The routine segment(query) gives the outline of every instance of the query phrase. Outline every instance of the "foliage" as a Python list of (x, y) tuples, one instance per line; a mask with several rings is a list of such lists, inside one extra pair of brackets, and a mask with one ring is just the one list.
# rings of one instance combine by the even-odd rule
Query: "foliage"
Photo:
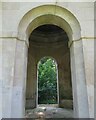
[(55, 104), (57, 101), (57, 77), (56, 64), (54, 60), (50, 58), (44, 57), (46, 58), (44, 58), (39, 62), (38, 71), (38, 96), (39, 94), (38, 99), (38, 103), (41, 104)]

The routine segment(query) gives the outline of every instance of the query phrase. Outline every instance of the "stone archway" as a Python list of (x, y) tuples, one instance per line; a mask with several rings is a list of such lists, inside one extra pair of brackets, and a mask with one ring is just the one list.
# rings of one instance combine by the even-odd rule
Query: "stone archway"
[[(20, 90), (19, 97), (17, 101), (20, 103), (19, 110), (15, 116), (18, 117), (24, 117), (25, 111), (24, 113), (25, 104), (25, 100), (24, 102), (25, 97), (26, 85), (26, 74), (27, 58), (28, 42), (29, 44), (28, 40), (30, 33), (37, 27), (41, 25), (47, 24), (51, 24), (56, 25), (60, 27), (65, 30), (69, 38), (69, 43), (70, 51), (71, 57), (70, 55), (71, 61), (71, 67), (72, 81), (73, 91), (74, 117), (79, 118), (88, 118), (89, 116), (88, 106), (87, 95), (87, 91), (85, 79), (84, 61), (83, 54), (82, 41), (80, 31), (80, 26), (78, 21), (72, 13), (65, 9), (61, 7), (52, 5), (43, 5), (45, 6), (40, 6), (31, 10), (23, 16), (23, 17), (18, 27), (18, 39), (22, 41), (23, 51), (23, 58), (24, 60), (21, 59), (22, 64), (21, 67), (22, 67), (21, 71), (23, 75), (23, 77), (19, 78), (21, 82), (21, 84), (19, 87), (17, 83), (17, 85), (16, 88)], [(13, 108), (13, 117), (16, 112), (15, 107), (17, 105), (13, 105), (12, 110)], [(17, 54), (19, 55), (22, 54), (18, 52), (18, 48), (17, 50)], [(18, 61), (15, 63), (18, 65)], [(14, 69), (18, 69), (18, 67), (17, 68)], [(81, 97), (82, 95), (82, 99)], [(15, 104), (14, 102), (13, 104)]]
[(62, 29), (54, 25), (48, 24), (46, 25), (44, 25), (40, 26), (33, 31), (30, 36), (29, 40), (28, 57), (28, 62), (27, 81), (26, 86), (27, 84), (26, 91), (26, 98), (27, 100), (26, 105), (26, 109), (28, 109), (36, 107), (36, 93), (37, 95), (36, 86), (37, 76), (36, 74), (38, 61), (43, 57), (46, 56), (50, 56), (57, 60), (58, 68), (58, 73), (59, 93), (59, 98), (58, 107), (70, 108), (71, 109), (73, 105), (72, 104), (72, 87), (71, 80), (70, 63), (70, 52), (68, 46), (68, 37), (65, 31)]

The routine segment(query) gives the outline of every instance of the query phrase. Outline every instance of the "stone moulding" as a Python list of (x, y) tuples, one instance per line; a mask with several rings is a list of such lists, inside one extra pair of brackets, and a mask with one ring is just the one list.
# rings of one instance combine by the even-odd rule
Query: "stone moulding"
[(66, 9), (59, 6), (53, 5), (44, 5), (37, 7), (31, 10), (24, 15), (21, 20), (18, 26), (18, 37), (19, 39), (23, 39), (28, 41), (28, 39), (32, 31), (36, 28), (41, 25), (47, 24), (51, 24), (56, 25), (62, 28), (68, 35), (70, 41), (76, 40), (80, 39), (81, 35), (81, 30), (79, 22), (76, 18), (71, 12)]

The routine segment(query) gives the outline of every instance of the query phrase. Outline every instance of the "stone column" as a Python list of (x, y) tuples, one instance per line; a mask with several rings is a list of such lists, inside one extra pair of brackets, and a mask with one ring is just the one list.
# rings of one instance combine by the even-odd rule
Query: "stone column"
[(71, 63), (71, 69), (72, 79), (73, 95), (73, 100), (74, 114), (74, 118), (89, 118), (88, 102), (87, 89), (86, 81), (85, 76), (84, 60), (83, 51), (82, 40), (77, 40), (79, 41), (73, 41), (73, 42), (70, 47)]
[(2, 90), (2, 101), (3, 99), (2, 106), (2, 117), (5, 118), (20, 118), (24, 117), (25, 111), (24, 112), (25, 102), (25, 98), (26, 80), (26, 74), (27, 56), (27, 46), (25, 42), (26, 41), (21, 41), (16, 39), (18, 38), (4, 38), (3, 43), (3, 49), (2, 47), (3, 55), (3, 60), (2, 67), (3, 75), (2, 73), (3, 79)]
[(86, 79), (87, 89), (88, 96), (89, 110), (90, 118), (94, 118), (94, 79), (95, 81), (94, 77), (95, 79), (94, 74), (94, 59), (95, 61), (94, 52), (95, 54), (94, 47), (94, 39), (95, 41), (94, 37), (92, 38), (90, 38), (86, 37), (88, 38), (84, 38), (82, 39), (83, 45), (83, 50), (84, 54), (85, 68)]
[(20, 117), (18, 118), (24, 118), (25, 114), (25, 109), (26, 93), (26, 82), (27, 66), (27, 53), (28, 47), (26, 43), (24, 42), (26, 41), (23, 41), (17, 40), (16, 45), (15, 57), (14, 74), (14, 78), (13, 85), (11, 103), (11, 117), (14, 118), (14, 117), (16, 118)]

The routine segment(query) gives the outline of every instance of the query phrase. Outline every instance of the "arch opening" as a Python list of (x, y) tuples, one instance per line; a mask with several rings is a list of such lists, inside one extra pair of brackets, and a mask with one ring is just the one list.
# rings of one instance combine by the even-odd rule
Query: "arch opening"
[[(53, 107), (58, 107), (67, 109), (71, 109), (71, 113), (69, 112), (72, 118), (72, 110), (73, 106), (72, 104), (73, 100), (72, 93), (71, 74), (70, 65), (70, 51), (68, 47), (68, 43), (69, 39), (65, 31), (59, 27), (55, 25), (50, 24), (46, 24), (36, 28), (30, 35), (29, 40), (28, 62), (27, 88), (26, 91), (26, 110), (29, 109), (39, 108), (38, 107), (38, 105), (43, 104), (43, 107), (48, 106), (53, 104)], [(40, 67), (40, 60), (43, 61), (42, 58), (46, 59), (47, 64), (49, 64), (51, 59), (51, 65), (52, 63), (52, 62), (56, 64), (54, 70), (56, 70), (55, 73), (51, 71), (50, 76), (51, 74), (52, 79), (43, 81), (43, 86), (39, 87), (41, 83), (39, 81), (41, 75), (40, 70), (37, 69)], [(45, 93), (39, 90), (43, 88), (43, 87), (48, 88), (47, 91)], [(41, 95), (43, 97), (37, 97), (40, 96), (38, 93), (40, 92), (44, 94)], [(53, 95), (52, 89), (55, 88), (55, 91)], [(47, 74), (49, 70), (50, 69), (46, 69)], [(53, 83), (50, 81), (54, 78)], [(49, 79), (48, 75), (45, 79)], [(47, 96), (48, 92), (47, 94), (48, 91), (50, 95)], [(46, 67), (50, 68), (50, 65)], [(51, 58), (49, 57), (50, 55), (51, 57)], [(47, 56), (46, 58), (44, 57)], [(58, 70), (57, 68), (58, 65)], [(48, 90), (49, 89), (50, 87), (50, 90)], [(57, 74), (56, 72), (57, 70)], [(47, 86), (46, 84), (47, 82)], [(52, 93), (52, 97), (51, 95)], [(49, 98), (50, 96), (50, 100)]]
[(59, 101), (58, 97), (59, 95), (58, 91), (59, 93), (58, 86), (58, 72), (57, 63), (55, 59), (51, 57), (47, 57), (49, 56), (41, 58), (39, 62), (38, 63), (37, 74), (38, 78), (37, 78), (38, 80), (37, 87), (38, 85), (37, 90), (37, 103), (38, 105), (43, 104), (48, 104), (46, 105), (53, 104), (57, 104), (59, 103), (58, 99)]

